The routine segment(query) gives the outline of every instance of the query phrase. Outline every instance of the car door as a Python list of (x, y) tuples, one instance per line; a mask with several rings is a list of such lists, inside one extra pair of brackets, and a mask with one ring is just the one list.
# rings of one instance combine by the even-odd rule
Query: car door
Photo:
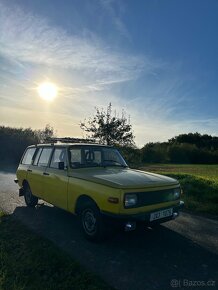
[(41, 198), (44, 198), (44, 179), (45, 175), (44, 175), (46, 168), (48, 165), (53, 148), (49, 147), (45, 146), (47, 147), (38, 147), (34, 160), (31, 166), (29, 167), (28, 172), (27, 180), (28, 180), (31, 190), (33, 194), (34, 195)]
[[(46, 168), (45, 172), (44, 183), (44, 191), (43, 195), (45, 200), (54, 205), (61, 208), (66, 209), (67, 209), (67, 202), (68, 186), (68, 182), (69, 176), (68, 178), (67, 163), (67, 152), (65, 147), (56, 147), (53, 152), (51, 158), (50, 165)], [(60, 169), (59, 168), (59, 164), (60, 162), (64, 162), (64, 168)]]

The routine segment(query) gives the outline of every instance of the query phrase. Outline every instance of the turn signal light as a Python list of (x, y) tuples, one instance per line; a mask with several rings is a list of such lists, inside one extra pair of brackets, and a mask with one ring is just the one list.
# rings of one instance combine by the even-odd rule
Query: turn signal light
[(119, 204), (119, 199), (115, 197), (109, 197), (108, 200), (108, 202), (117, 204), (118, 202)]

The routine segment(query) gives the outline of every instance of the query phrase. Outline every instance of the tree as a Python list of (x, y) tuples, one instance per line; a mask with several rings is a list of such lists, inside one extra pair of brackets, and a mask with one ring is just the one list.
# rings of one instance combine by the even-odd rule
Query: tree
[(35, 133), (37, 139), (37, 143), (45, 143), (51, 138), (55, 136), (54, 129), (51, 125), (47, 124), (46, 125), (44, 129), (41, 129), (37, 130), (33, 133)]
[(142, 161), (145, 162), (152, 163), (150, 162), (158, 163), (168, 162), (167, 150), (167, 144), (166, 142), (160, 143), (158, 142), (154, 143), (150, 142), (145, 145), (144, 146), (141, 150), (142, 157)]
[(54, 129), (50, 125), (46, 125), (44, 129), (36, 130), (29, 128), (15, 128), (0, 126), (0, 158), (1, 162), (0, 166), (3, 164), (8, 166), (16, 164), (17, 165), (23, 153), (27, 146), (39, 143), (45, 143), (46, 139), (50, 138), (54, 136)]
[(84, 122), (80, 122), (80, 128), (85, 131), (88, 138), (98, 139), (101, 144), (124, 146), (134, 146), (134, 136), (132, 130), (132, 126), (129, 118), (127, 119), (125, 111), (122, 111), (121, 117), (117, 116), (116, 112), (112, 113), (112, 106), (110, 102), (106, 110), (95, 107), (96, 111), (96, 114), (88, 119), (88, 121), (84, 120)]
[(183, 143), (196, 145), (198, 148), (202, 148), (210, 150), (217, 150), (218, 148), (218, 137), (209, 135), (207, 134), (201, 135), (201, 134), (197, 132), (195, 133), (181, 134), (169, 140), (169, 144), (183, 144)]

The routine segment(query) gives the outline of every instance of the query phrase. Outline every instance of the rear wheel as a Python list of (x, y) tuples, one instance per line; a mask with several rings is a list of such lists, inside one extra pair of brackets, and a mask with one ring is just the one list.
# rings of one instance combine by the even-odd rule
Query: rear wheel
[(36, 206), (38, 202), (38, 198), (32, 194), (30, 187), (28, 184), (25, 184), (24, 187), (24, 196), (25, 202), (28, 207), (34, 207)]
[(104, 219), (95, 203), (90, 201), (86, 201), (81, 207), (80, 212), (80, 222), (83, 233), (88, 240), (93, 241), (99, 241), (103, 239), (107, 233)]

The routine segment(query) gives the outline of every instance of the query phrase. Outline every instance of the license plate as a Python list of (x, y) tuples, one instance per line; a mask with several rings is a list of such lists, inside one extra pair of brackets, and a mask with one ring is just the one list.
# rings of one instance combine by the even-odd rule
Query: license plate
[(173, 213), (173, 208), (169, 208), (171, 209), (167, 209), (155, 212), (150, 214), (150, 221), (152, 221), (167, 217), (171, 216)]

